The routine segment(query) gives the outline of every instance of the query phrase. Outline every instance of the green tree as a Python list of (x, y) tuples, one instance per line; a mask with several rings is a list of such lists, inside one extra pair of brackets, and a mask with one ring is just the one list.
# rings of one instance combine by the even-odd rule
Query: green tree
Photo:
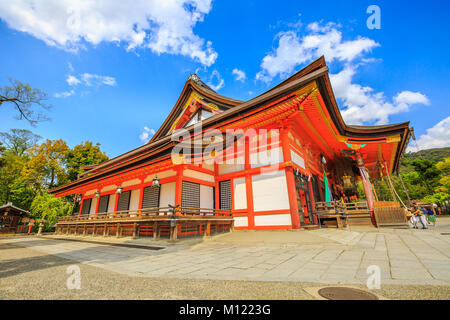
[(0, 137), (7, 147), (2, 147), (0, 158), (0, 203), (12, 202), (13, 204), (22, 208), (28, 210), (31, 203), (34, 197), (35, 193), (21, 174), (22, 170), (29, 159), (28, 153), (25, 151), (36, 142), (40, 137), (27, 130), (13, 129), (8, 132), (0, 133)]
[(45, 102), (48, 98), (47, 94), (39, 89), (33, 88), (28, 84), (25, 84), (17, 80), (10, 78), (10, 84), (0, 88), (0, 107), (4, 103), (11, 103), (18, 113), (17, 119), (21, 120), (24, 119), (34, 126), (39, 122), (44, 121), (49, 119), (41, 112), (35, 110), (35, 106), (39, 106), (44, 109), (49, 109), (51, 105), (47, 105)]
[(436, 166), (442, 173), (442, 175), (440, 181), (439, 181), (443, 188), (443, 189), (446, 193), (450, 193), (450, 157), (446, 158), (442, 161), (437, 163)]
[(66, 143), (62, 139), (56, 140), (47, 140), (46, 141), (29, 149), (30, 158), (25, 165), (22, 171), (24, 177), (33, 187), (37, 191), (41, 193), (44, 189), (56, 187), (67, 182), (67, 174), (65, 169), (65, 165), (69, 149)]
[(411, 163), (423, 184), (426, 187), (428, 195), (434, 194), (434, 189), (438, 186), (439, 182), (440, 172), (436, 167), (435, 163), (427, 159), (416, 159)]
[(72, 212), (72, 207), (71, 203), (67, 201), (63, 198), (57, 198), (51, 195), (46, 192), (36, 196), (33, 201), (30, 208), (31, 212), (31, 216), (36, 219), (36, 225), (38, 225), (41, 220), (44, 220), (44, 231), (50, 230), (51, 226), (57, 222), (57, 218), (61, 216), (70, 215)]
[(3, 153), (6, 149), (7, 148), (3, 146), (2, 142), (0, 142), (0, 169), (5, 163), (5, 162), (3, 158)]
[(71, 182), (77, 179), (79, 174), (83, 172), (82, 166), (99, 164), (109, 159), (100, 149), (100, 144), (93, 145), (93, 142), (87, 141), (75, 146), (72, 150), (69, 151), (67, 158), (67, 166), (68, 178)]
[(0, 132), (0, 138), (8, 149), (15, 153), (17, 155), (22, 156), (26, 150), (30, 148), (38, 142), (41, 138), (41, 136), (35, 134), (28, 130), (24, 129), (12, 129), (8, 132)]
[(7, 150), (2, 153), (2, 162), (3, 164), (0, 168), (0, 203), (6, 203), (12, 201), (12, 187), (15, 181), (21, 176), (21, 172), (27, 160), (27, 156), (21, 156), (17, 155), (11, 150)]

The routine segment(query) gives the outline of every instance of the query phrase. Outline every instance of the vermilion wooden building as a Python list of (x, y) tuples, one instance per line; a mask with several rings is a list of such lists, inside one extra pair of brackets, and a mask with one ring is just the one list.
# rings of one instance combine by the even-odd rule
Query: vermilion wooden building
[[(89, 169), (76, 181), (52, 190), (55, 196), (78, 195), (81, 201), (80, 216), (90, 215), (91, 222), (102, 215), (110, 218), (97, 225), (108, 235), (107, 224), (120, 213), (121, 219), (133, 217), (133, 235), (156, 232), (152, 225), (136, 227), (145, 212), (150, 216), (160, 215), (165, 210), (149, 209), (176, 206), (190, 209), (177, 215), (195, 215), (195, 208), (223, 210), (231, 210), (235, 229), (297, 229), (304, 225), (318, 223), (313, 215), (316, 202), (343, 198), (354, 194), (354, 181), (362, 179), (371, 211), (373, 199), (369, 177), (390, 174), (396, 171), (409, 139), (409, 122), (380, 126), (356, 126), (344, 124), (332, 90), (325, 61), (322, 57), (268, 91), (248, 101), (240, 101), (219, 95), (202, 82), (195, 74), (189, 77), (178, 100), (166, 120), (147, 144)], [(184, 147), (195, 146), (191, 153), (172, 152), (180, 145), (174, 134), (183, 127), (193, 141), (181, 143)], [(187, 234), (194, 229), (201, 232), (203, 222), (198, 222), (194, 227), (186, 225), (178, 229), (178, 235)], [(223, 135), (223, 139), (199, 139), (213, 129)], [(230, 141), (225, 134), (227, 130), (236, 130), (237, 134)], [(223, 147), (208, 153), (208, 144)], [(228, 161), (217, 160), (224, 155)], [(264, 153), (270, 153), (270, 157), (263, 157)], [(211, 210), (211, 217), (218, 212)]]

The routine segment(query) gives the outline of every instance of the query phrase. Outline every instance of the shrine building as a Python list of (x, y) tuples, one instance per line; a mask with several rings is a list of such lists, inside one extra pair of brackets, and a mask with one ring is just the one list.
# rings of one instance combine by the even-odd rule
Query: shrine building
[(360, 180), (364, 188), (368, 214), (373, 214), (374, 193), (370, 178), (392, 175), (396, 172), (410, 137), (409, 122), (376, 126), (363, 126), (349, 125), (344, 122), (334, 96), (325, 59), (321, 57), (271, 89), (247, 101), (242, 101), (220, 95), (204, 83), (194, 74), (189, 77), (177, 101), (165, 120), (149, 142), (135, 149), (100, 164), (87, 167), (77, 180), (50, 191), (57, 197), (73, 195), (81, 207), (72, 217), (58, 221), (59, 231), (70, 233), (84, 232), (88, 234), (181, 237), (185, 235), (204, 234), (228, 230), (295, 229), (320, 224), (315, 214), (318, 203), (337, 201), (348, 202), (357, 198), (356, 182)]

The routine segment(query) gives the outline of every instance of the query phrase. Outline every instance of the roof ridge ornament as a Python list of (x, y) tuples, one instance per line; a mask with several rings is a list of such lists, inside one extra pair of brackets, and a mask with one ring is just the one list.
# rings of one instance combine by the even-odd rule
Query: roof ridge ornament
[(188, 80), (192, 80), (192, 81), (196, 82), (196, 83), (201, 81), (200, 77), (195, 73), (191, 74), (190, 73), (190, 77), (189, 75)]

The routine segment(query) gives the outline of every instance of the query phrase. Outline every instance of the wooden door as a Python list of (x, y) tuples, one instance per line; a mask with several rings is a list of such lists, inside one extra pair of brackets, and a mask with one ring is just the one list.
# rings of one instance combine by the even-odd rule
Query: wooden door
[(313, 221), (312, 216), (312, 207), (309, 190), (307, 178), (303, 176), (296, 174), (296, 186), (297, 198), (298, 208), (300, 217), (300, 223), (305, 223), (309, 224)]

